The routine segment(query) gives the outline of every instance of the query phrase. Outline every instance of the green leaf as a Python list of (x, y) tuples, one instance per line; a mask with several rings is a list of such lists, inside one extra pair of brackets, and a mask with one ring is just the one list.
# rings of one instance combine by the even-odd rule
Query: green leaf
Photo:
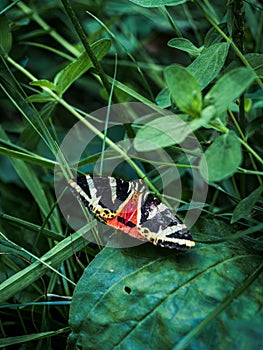
[(185, 3), (190, 0), (129, 0), (132, 2), (143, 7), (151, 7), (166, 6), (170, 6), (175, 5), (173, 6), (179, 5)]
[(175, 38), (168, 41), (168, 46), (184, 51), (191, 55), (195, 57), (199, 55), (203, 49), (204, 48), (197, 48), (190, 40), (183, 38)]
[(176, 144), (180, 144), (192, 131), (186, 123), (186, 122), (177, 116), (173, 114), (171, 115), (159, 117), (148, 123), (143, 126), (138, 132), (135, 138), (134, 142), (134, 146), (137, 151), (146, 152), (166, 147), (172, 145)]
[(57, 87), (56, 86), (56, 85), (48, 80), (44, 79), (39, 79), (41, 80), (37, 80), (30, 82), (30, 85), (34, 86), (45, 87), (55, 91)]
[[(217, 29), (213, 27), (211, 27), (206, 34), (204, 40), (204, 45), (205, 47), (209, 47), (214, 44), (222, 41), (222, 35), (218, 33)], [(220, 23), (218, 26), (222, 31), (226, 33), (227, 31), (227, 23), (223, 22), (225, 23)]]
[(1, 16), (0, 14), (0, 54), (8, 54), (11, 49), (12, 45), (12, 36), (9, 26), (7, 18), (3, 13)]
[(168, 89), (169, 88), (165, 88), (160, 91), (155, 100), (156, 100), (157, 105), (162, 108), (166, 108), (171, 106), (170, 93)]
[[(260, 290), (260, 265), (261, 259), (258, 255), (251, 259), (251, 254), (236, 250), (232, 252), (228, 246), (207, 246), (184, 253), (178, 254), (146, 244), (137, 248), (121, 249), (104, 248), (96, 257), (86, 269), (75, 290), (70, 308), (70, 324), (72, 328), (72, 332), (69, 338), (69, 344), (78, 343), (85, 350), (96, 349), (100, 350), (127, 349), (146, 350), (165, 349), (187, 349), (186, 344), (198, 344), (198, 348), (206, 350), (212, 349), (231, 348), (234, 339), (237, 349), (243, 346), (231, 333), (231, 328), (223, 327), (225, 318), (234, 321), (242, 309), (243, 319), (261, 321), (263, 316), (258, 311), (261, 305)], [(255, 280), (254, 286), (247, 291), (246, 288)], [(248, 302), (250, 307), (245, 307)], [(227, 343), (231, 347), (225, 347)]]
[[(57, 92), (61, 95), (67, 90), (69, 86), (83, 74), (93, 66), (93, 64), (90, 59), (86, 51), (81, 54), (78, 58), (65, 67), (62, 71), (57, 74), (54, 80), (54, 83), (57, 87)], [(90, 45), (93, 51), (98, 60), (102, 59), (109, 51), (112, 42), (108, 39), (102, 39)]]
[(254, 72), (249, 69), (243, 67), (239, 67), (232, 70), (223, 75), (216, 83), (208, 93), (205, 97), (204, 101), (206, 105), (214, 105), (217, 113), (219, 115), (227, 110), (232, 101), (239, 97), (253, 81), (255, 78)]
[(207, 124), (214, 115), (214, 110), (212, 107), (208, 107), (202, 111), (200, 118), (196, 118), (186, 124), (183, 117), (186, 117), (186, 115), (181, 115), (179, 116), (174, 114), (170, 115), (164, 116), (159, 117), (142, 126), (136, 135), (134, 142), (134, 146), (136, 150), (141, 152), (145, 151), (146, 152), (151, 151), (170, 146), (175, 144), (179, 144), (185, 140), (191, 133), (203, 126), (206, 126)]
[(240, 219), (246, 217), (248, 217), (257, 201), (261, 195), (261, 194), (263, 190), (263, 186), (260, 186), (255, 190), (248, 196), (240, 201), (236, 207), (233, 213), (232, 220), (231, 218), (231, 223), (234, 223)]
[(261, 79), (263, 76), (263, 54), (255, 53), (251, 53), (246, 55), (245, 56), (247, 60), (251, 66), (255, 71), (255, 72)]
[(38, 94), (34, 94), (29, 96), (26, 100), (27, 102), (36, 103), (44, 103), (54, 101), (54, 98), (44, 93), (40, 93)]
[(210, 120), (214, 117), (215, 113), (213, 106), (209, 106), (204, 109), (201, 113), (201, 117), (193, 119), (189, 122), (185, 122), (186, 115), (181, 115), (179, 116), (174, 114), (170, 115), (163, 116), (159, 116), (155, 119), (142, 126), (137, 133), (134, 142), (134, 146), (137, 151), (141, 152), (145, 151), (146, 152), (156, 150), (170, 146), (175, 144), (179, 144), (185, 140), (190, 134), (201, 127), (206, 126)]
[[(242, 155), (241, 146), (237, 136), (233, 131), (229, 131), (229, 132), (223, 135), (219, 136), (205, 152), (200, 162), (200, 172), (204, 179), (212, 182), (216, 181), (220, 181), (234, 174), (237, 168), (240, 164), (242, 160)], [(207, 167), (208, 169), (208, 176), (207, 173)]]
[(35, 155), (27, 154), (22, 152), (13, 150), (5, 147), (1, 147), (0, 145), (0, 155), (4, 155), (10, 158), (16, 158), (33, 164), (37, 164), (43, 166), (43, 167), (47, 167), (51, 169), (54, 169), (54, 166), (58, 163), (54, 161), (37, 155)]
[(228, 53), (229, 45), (228, 43), (217, 43), (203, 50), (199, 56), (187, 67), (187, 70), (196, 78), (202, 89), (206, 87), (213, 79), (215, 79), (222, 68), (225, 62)]
[(197, 81), (193, 75), (185, 68), (176, 64), (165, 68), (164, 75), (173, 100), (174, 100), (179, 109), (188, 114), (195, 117), (200, 115), (201, 110), (202, 106), (202, 96), (200, 87)]

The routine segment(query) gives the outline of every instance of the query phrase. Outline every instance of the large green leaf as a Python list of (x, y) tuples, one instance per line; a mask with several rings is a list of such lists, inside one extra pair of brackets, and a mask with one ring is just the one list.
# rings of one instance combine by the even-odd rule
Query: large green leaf
[(178, 107), (184, 112), (190, 115), (195, 117), (200, 115), (201, 110), (202, 106), (202, 98), (200, 86), (195, 78), (187, 69), (180, 65), (174, 64), (174, 65), (167, 67), (164, 72), (165, 78), (172, 98)]
[(174, 6), (182, 4), (188, 1), (189, 0), (129, 0), (132, 2), (138, 5), (145, 7), (151, 7), (166, 6), (170, 6), (174, 5)]
[(217, 43), (212, 45), (206, 49), (202, 51), (202, 52), (186, 69), (196, 78), (202, 89), (206, 87), (213, 79), (215, 79), (222, 68), (225, 62), (227, 55), (229, 47), (229, 43)]
[(138, 132), (134, 141), (134, 145), (136, 150), (141, 152), (146, 151), (150, 151), (176, 144), (180, 144), (192, 131), (190, 128), (182, 119), (175, 115), (170, 115), (157, 118), (150, 122), (144, 125)]
[[(221, 180), (232, 175), (240, 164), (242, 160), (242, 155), (241, 146), (239, 141), (236, 135), (233, 131), (229, 131), (229, 132), (225, 134), (218, 137), (206, 151), (201, 159), (200, 164), (200, 171), (203, 177), (207, 180), (212, 182)], [(207, 167), (208, 169), (208, 180), (207, 177)]]
[[(89, 69), (93, 66), (92, 62), (86, 51), (81, 54), (78, 58), (65, 67), (62, 71), (57, 74), (54, 81), (55, 85), (57, 85), (57, 90), (60, 95), (62, 95), (70, 85)], [(98, 60), (102, 59), (106, 55), (109, 50), (112, 42), (108, 39), (101, 39), (90, 46)]]
[(233, 335), (230, 328), (224, 325), (241, 319), (262, 322), (262, 312), (257, 312), (261, 307), (260, 281), (239, 297), (242, 292), (258, 277), (262, 269), (260, 255), (251, 257), (251, 253), (231, 249), (227, 246), (204, 246), (186, 253), (179, 253), (156, 248), (148, 244), (136, 248), (122, 249), (105, 248), (92, 262), (86, 269), (75, 290), (70, 311), (70, 322), (72, 329), (72, 333), (69, 338), (69, 344), (73, 347), (76, 342), (85, 350), (92, 349), (102, 350), (121, 349), (129, 350), (184, 349), (188, 345), (187, 349), (223, 349), (226, 344), (230, 345), (233, 340), (237, 344), (236, 348), (240, 348), (242, 344), (236, 338), (237, 332)]
[(221, 77), (207, 94), (205, 97), (205, 104), (214, 106), (216, 110), (218, 115), (219, 115), (226, 111), (233, 100), (239, 97), (248, 87), (252, 83), (255, 78), (255, 75), (253, 71), (249, 69), (243, 67), (239, 67), (232, 70), (228, 72)]

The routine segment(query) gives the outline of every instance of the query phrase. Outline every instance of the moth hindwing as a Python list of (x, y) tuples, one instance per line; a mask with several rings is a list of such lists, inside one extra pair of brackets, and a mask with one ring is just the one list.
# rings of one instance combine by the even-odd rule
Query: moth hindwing
[(95, 217), (107, 225), (124, 232), (131, 236), (144, 241), (148, 241), (157, 246), (184, 250), (194, 246), (195, 244), (190, 233), (185, 224), (180, 221), (156, 196), (148, 192), (142, 180), (135, 180), (130, 182), (112, 177), (102, 176), (92, 176), (87, 174), (68, 181), (75, 195), (89, 210)]

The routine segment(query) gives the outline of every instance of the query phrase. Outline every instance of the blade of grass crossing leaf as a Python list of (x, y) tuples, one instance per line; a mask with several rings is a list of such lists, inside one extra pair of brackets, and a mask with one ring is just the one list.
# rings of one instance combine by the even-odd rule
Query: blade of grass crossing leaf
[[(171, 349), (184, 335), (190, 333), (192, 328), (219, 306), (236, 288), (247, 276), (247, 270), (243, 271), (244, 261), (251, 261), (252, 254), (245, 254), (241, 251), (232, 252), (227, 245), (221, 245), (219, 256), (218, 247), (206, 246), (199, 251), (192, 252), (186, 256), (181, 255), (175, 256), (166, 252), (158, 251), (152, 247), (137, 247), (133, 249), (125, 250), (106, 248), (99, 253), (85, 271), (75, 290), (70, 311), (70, 321), (73, 331), (69, 339), (77, 340), (87, 349), (100, 348), (105, 350), (133, 348), (142, 349), (149, 343), (149, 349)], [(248, 271), (256, 270), (261, 261), (260, 256), (256, 256), (253, 262), (253, 267), (247, 267)], [(144, 331), (154, 324), (158, 324), (153, 333)], [(227, 269), (229, 275), (226, 280), (224, 273)], [(98, 270), (103, 278), (98, 279)], [(208, 295), (209, 303), (204, 301)]]
[(240, 295), (258, 278), (263, 271), (263, 264), (261, 264), (256, 270), (235, 289), (220, 305), (203, 320), (202, 320), (198, 326), (193, 328), (184, 338), (180, 340), (178, 344), (173, 347), (173, 350), (182, 350), (187, 348), (187, 346), (191, 341), (194, 338), (203, 331), (206, 326), (213, 320), (223, 311)]

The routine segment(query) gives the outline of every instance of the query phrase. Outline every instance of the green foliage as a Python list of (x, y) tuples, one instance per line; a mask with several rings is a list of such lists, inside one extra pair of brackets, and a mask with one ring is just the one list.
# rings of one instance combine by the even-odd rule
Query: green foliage
[(236, 135), (233, 131), (229, 131), (229, 132), (216, 138), (212, 145), (207, 149), (202, 158), (200, 164), (200, 171), (203, 176), (206, 177), (206, 170), (208, 166), (208, 176), (207, 180), (213, 182), (220, 181), (234, 174), (241, 163), (242, 159), (242, 155), (241, 146), (239, 141)]
[[(234, 303), (228, 308), (234, 299), (240, 295), (248, 280), (257, 279), (262, 270), (256, 270), (262, 259), (258, 255), (252, 262), (249, 254), (242, 251), (234, 251), (229, 247), (222, 244), (218, 255), (218, 247), (209, 245), (197, 251), (186, 254), (176, 254), (151, 247), (143, 247), (124, 250), (107, 248), (102, 251), (86, 269), (75, 290), (71, 306), (70, 321), (73, 331), (70, 337), (70, 343), (79, 339), (84, 349), (93, 349), (97, 347), (107, 350), (115, 347), (130, 349), (154, 349), (158, 348), (167, 349), (182, 349), (189, 344), (196, 344), (203, 349), (210, 349), (218, 346), (221, 342), (220, 338), (225, 337), (231, 342), (236, 342), (237, 330), (233, 331), (226, 324), (219, 330), (218, 326), (232, 319), (234, 315), (238, 318), (242, 309), (242, 319), (248, 319), (254, 314), (252, 310), (260, 307), (260, 283), (262, 277)], [(208, 322), (212, 337), (204, 330)], [(260, 322), (260, 312), (253, 321)], [(247, 298), (251, 298), (250, 307), (246, 305)], [(212, 233), (220, 235), (220, 231)], [(211, 223), (211, 229), (215, 229)]]
[(232, 101), (239, 97), (245, 90), (255, 79), (255, 75), (253, 71), (245, 68), (236, 68), (227, 73), (220, 78), (205, 97), (205, 104), (210, 105), (214, 105), (216, 113), (219, 116), (226, 111)]
[[(237, 2), (170, 0), (121, 0), (71, 1), (76, 17), (72, 16), (69, 1), (58, 2), (34, 0), (30, 2), (17, 1), (0, 3), (0, 144), (0, 267), (0, 318), (1, 332), (0, 347), (16, 346), (43, 349), (61, 348), (106, 349), (254, 349), (263, 347), (262, 329), (262, 193), (263, 157), (262, 141), (263, 75), (262, 56), (263, 46), (260, 26), (262, 13), (260, 1)], [(76, 206), (68, 196), (67, 182), (76, 166), (60, 149), (61, 142), (78, 120), (82, 123), (72, 144), (72, 151), (86, 141), (78, 166), (80, 172), (107, 172), (114, 163), (114, 176), (130, 180), (141, 176), (149, 188), (159, 194), (164, 193), (163, 200), (173, 209), (179, 205), (178, 212), (182, 216), (198, 212), (199, 218), (190, 229), (197, 245), (185, 253), (155, 247), (149, 243), (131, 248), (112, 248), (120, 243), (123, 235), (111, 235), (108, 246), (102, 247), (105, 236), (98, 224), (86, 214), (78, 229), (72, 228), (57, 206), (61, 199), (69, 209)], [(112, 104), (138, 102), (148, 107), (137, 116), (130, 111), (132, 104), (125, 104), (119, 125), (113, 127), (116, 110)], [(181, 198), (176, 198), (176, 188), (165, 194), (165, 188), (173, 179), (180, 183)], [(192, 197), (193, 192), (204, 193), (205, 181), (208, 187), (206, 203)], [(54, 170), (56, 170), (56, 186), (61, 186), (59, 194), (54, 192)], [(105, 117), (99, 112), (92, 113), (108, 105)], [(89, 141), (81, 134), (81, 128), (88, 131)], [(91, 235), (98, 244), (90, 242)], [(240, 11), (234, 10), (238, 2)]]
[(263, 186), (260, 186), (246, 197), (241, 200), (238, 204), (233, 212), (233, 217), (232, 215), (231, 223), (235, 223), (236, 222), (240, 219), (246, 217), (252, 212), (255, 205), (261, 195), (263, 190)]
[(202, 99), (201, 90), (199, 85), (195, 78), (189, 73), (187, 69), (179, 65), (173, 65), (166, 68), (164, 74), (167, 84), (168, 88), (170, 91), (172, 100), (175, 102), (179, 109), (193, 117), (199, 116), (201, 111), (202, 105)]
[(136, 150), (141, 151), (148, 151), (157, 150), (161, 147), (167, 147), (172, 145), (175, 143), (180, 144), (188, 135), (192, 131), (189, 127), (183, 120), (179, 118), (177, 119), (175, 115), (169, 115), (161, 118), (161, 124), (159, 118), (152, 121), (143, 126), (139, 131), (136, 136), (134, 144)]
[[(70, 85), (89, 69), (93, 66), (93, 65), (86, 51), (75, 60), (68, 65), (60, 72), (55, 76), (54, 82), (57, 91), (60, 96), (68, 89)], [(102, 39), (90, 46), (91, 47), (98, 60), (102, 59), (106, 55), (110, 48), (111, 44), (110, 40), (106, 39)]]
[(0, 53), (3, 54), (8, 54), (12, 46), (12, 37), (11, 33), (9, 29), (8, 21), (5, 15), (0, 15)]
[(171, 39), (168, 43), (168, 46), (187, 52), (188, 54), (193, 56), (196, 57), (202, 52), (202, 48), (197, 48), (190, 40), (183, 38), (173, 38), (175, 39)]
[(189, 0), (129, 0), (132, 2), (138, 5), (146, 7), (154, 7), (163, 6), (168, 5), (166, 6), (178, 5), (182, 4), (188, 1)]
[(190, 73), (194, 75), (200, 85), (202, 90), (217, 77), (220, 71), (223, 67), (225, 63), (227, 56), (229, 48), (229, 43), (216, 43), (203, 50), (199, 56), (187, 67)]

